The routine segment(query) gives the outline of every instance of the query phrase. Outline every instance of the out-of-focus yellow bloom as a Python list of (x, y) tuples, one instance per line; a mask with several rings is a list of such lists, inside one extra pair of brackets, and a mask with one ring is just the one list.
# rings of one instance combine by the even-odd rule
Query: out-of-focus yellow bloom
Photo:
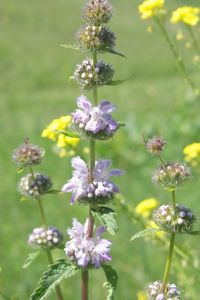
[(186, 48), (189, 49), (191, 48), (191, 43), (189, 42), (188, 41), (185, 45)]
[(200, 60), (200, 56), (199, 55), (195, 55), (193, 58), (193, 60), (195, 63), (199, 61)]
[(179, 41), (184, 39), (185, 38), (184, 35), (183, 35), (181, 30), (179, 30), (176, 36), (176, 40)]
[(89, 154), (90, 152), (90, 151), (89, 147), (84, 147), (83, 150), (84, 154)]
[(189, 25), (194, 26), (196, 25), (199, 20), (198, 13), (199, 15), (200, 9), (196, 7), (192, 7), (184, 6), (179, 8), (175, 11), (172, 12), (172, 16), (170, 20), (172, 23), (176, 23), (180, 21), (181, 21)]
[(137, 294), (137, 300), (145, 300), (146, 298), (144, 292), (140, 291), (138, 291)]
[[(151, 220), (149, 223), (150, 226), (147, 228), (157, 228), (155, 229), (160, 228)], [(164, 233), (164, 231), (159, 231), (154, 234), (160, 237), (162, 237)]]
[(154, 29), (153, 26), (149, 26), (148, 25), (147, 30), (148, 33), (152, 33)]
[(136, 207), (136, 212), (141, 215), (143, 216), (141, 217), (147, 218), (149, 217), (153, 209), (155, 209), (157, 207), (158, 203), (155, 198), (148, 198), (150, 199), (146, 199), (139, 203)]
[(164, 0), (146, 0), (140, 5), (139, 6), (139, 11), (142, 15), (141, 16), (142, 19), (145, 19), (153, 17), (153, 16), (159, 14), (163, 14), (167, 12), (161, 7), (164, 5)]
[[(69, 147), (75, 148), (80, 139), (76, 138), (72, 138), (64, 135), (60, 133), (56, 133), (55, 130), (66, 130), (67, 128), (70, 124), (71, 120), (71, 116), (69, 115), (65, 116), (62, 116), (62, 117), (58, 119), (54, 119), (43, 131), (41, 136), (44, 137), (46, 137), (54, 141), (57, 141), (56, 145), (60, 148), (64, 148), (67, 146), (71, 146)], [(59, 154), (60, 157), (67, 156), (71, 156), (70, 151), (68, 152), (64, 149), (62, 149)], [(75, 152), (72, 149), (73, 153)]]
[(193, 167), (197, 167), (200, 162), (200, 143), (194, 143), (189, 145), (184, 148), (183, 153), (185, 154), (185, 158), (183, 159), (187, 162), (191, 162), (190, 163)]

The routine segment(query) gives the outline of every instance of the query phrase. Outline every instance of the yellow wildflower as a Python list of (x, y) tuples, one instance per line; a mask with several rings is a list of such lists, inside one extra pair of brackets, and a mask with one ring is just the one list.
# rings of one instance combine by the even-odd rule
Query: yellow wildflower
[[(153, 222), (155, 221), (150, 220), (149, 224), (150, 226), (146, 228), (157, 228), (155, 229), (160, 228)], [(164, 233), (164, 231), (159, 231), (154, 234), (158, 236), (158, 237), (162, 237)]]
[(195, 63), (199, 61), (200, 60), (200, 56), (199, 55), (195, 55), (193, 58), (193, 60)]
[(148, 25), (147, 30), (148, 33), (152, 33), (154, 29), (153, 26), (149, 26)]
[(200, 143), (194, 143), (189, 145), (184, 148), (183, 153), (185, 154), (185, 158), (183, 159), (187, 162), (190, 162), (193, 167), (197, 167), (198, 164), (200, 160)]
[(144, 294), (144, 292), (140, 291), (138, 291), (137, 294), (137, 300), (145, 300), (146, 298)]
[(176, 23), (180, 21), (181, 21), (189, 25), (194, 26), (196, 25), (199, 20), (198, 13), (199, 15), (200, 9), (196, 7), (194, 7), (184, 6), (179, 8), (175, 11), (172, 12), (172, 16), (170, 20), (172, 23)]
[(62, 116), (62, 117), (58, 119), (54, 119), (43, 131), (41, 136), (44, 137), (46, 137), (54, 141), (58, 140), (57, 141), (57, 147), (62, 148), (63, 148), (69, 145), (70, 146), (75, 147), (79, 141), (79, 139), (75, 138), (68, 137), (62, 134), (56, 133), (55, 130), (65, 130), (70, 124), (71, 120), (71, 116), (67, 115), (68, 116)]
[(158, 203), (155, 198), (148, 198), (150, 199), (146, 199), (140, 202), (136, 207), (136, 212), (141, 215), (143, 216), (141, 217), (147, 218), (149, 217), (153, 209), (155, 209), (155, 208), (158, 204)]
[(165, 13), (165, 10), (162, 9), (163, 3), (164, 5), (164, 0), (146, 0), (137, 8), (139, 8), (139, 12), (142, 14), (141, 18), (144, 19), (150, 18), (160, 13), (161, 14)]

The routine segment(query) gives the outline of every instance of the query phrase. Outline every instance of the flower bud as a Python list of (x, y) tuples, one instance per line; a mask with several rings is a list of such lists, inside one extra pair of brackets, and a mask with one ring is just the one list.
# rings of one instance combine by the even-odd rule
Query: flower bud
[(92, 0), (88, 2), (87, 2), (85, 6), (83, 7), (82, 12), (82, 17), (86, 23), (87, 23), (98, 26), (104, 23), (108, 23), (110, 20), (114, 11), (114, 10), (111, 4), (110, 4), (105, 0)]
[(111, 81), (114, 74), (114, 71), (109, 64), (107, 64), (102, 61), (97, 62), (94, 66), (93, 61), (88, 59), (82, 62), (82, 64), (77, 65), (74, 74), (75, 81), (80, 84), (81, 87), (84, 92), (87, 92), (100, 86), (102, 86)]
[(152, 139), (148, 139), (146, 142), (144, 137), (143, 135), (143, 142), (144, 146), (147, 150), (149, 152), (154, 155), (157, 155), (161, 153), (164, 149), (164, 147), (166, 143), (166, 141), (163, 141), (163, 137), (161, 137), (153, 136)]
[(34, 176), (34, 178), (32, 174), (27, 174), (25, 177), (21, 178), (20, 182), (18, 184), (18, 189), (19, 193), (27, 197), (28, 198), (34, 198), (38, 197), (43, 194), (44, 194), (52, 187), (53, 183), (52, 183), (50, 178), (47, 176), (40, 173), (35, 173)]
[(44, 151), (42, 148), (40, 148), (36, 145), (29, 144), (29, 140), (30, 139), (26, 138), (24, 143), (21, 145), (16, 149), (14, 151), (12, 158), (15, 163), (21, 168), (23, 169), (31, 166), (40, 164), (43, 161)]
[(185, 207), (185, 206), (176, 204), (175, 212), (171, 205), (163, 205), (158, 209), (153, 212), (153, 220), (157, 226), (163, 230), (164, 231), (170, 233), (184, 233), (192, 230), (193, 226), (196, 221), (196, 217), (195, 216), (190, 209)]
[(167, 283), (165, 288), (165, 292), (161, 291), (162, 287), (162, 283), (159, 281), (155, 281), (155, 282), (150, 284), (146, 289), (146, 290), (145, 294), (147, 299), (152, 300), (181, 300), (181, 296), (180, 289), (174, 284)]
[(88, 26), (85, 28), (81, 28), (76, 35), (76, 39), (79, 45), (80, 49), (86, 53), (94, 53), (98, 52), (103, 53), (108, 52), (114, 48), (116, 38), (113, 32), (108, 28), (106, 28), (102, 26), (98, 27), (99, 26)]
[(171, 162), (166, 164), (166, 166), (161, 165), (158, 169), (153, 172), (153, 175), (152, 180), (155, 185), (164, 188), (168, 190), (174, 190), (178, 187), (185, 185), (187, 181), (191, 178), (190, 169), (191, 168), (187, 167), (185, 163), (181, 163), (177, 162), (173, 163)]
[(49, 226), (46, 231), (45, 229), (44, 231), (43, 227), (37, 228), (35, 228), (31, 234), (29, 236), (28, 244), (32, 247), (38, 249), (38, 248), (45, 249), (52, 249), (58, 246), (63, 240), (63, 234), (56, 228), (52, 226)]

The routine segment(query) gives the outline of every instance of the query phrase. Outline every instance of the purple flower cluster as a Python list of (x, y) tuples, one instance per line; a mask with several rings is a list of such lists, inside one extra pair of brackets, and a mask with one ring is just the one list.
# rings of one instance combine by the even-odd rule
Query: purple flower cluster
[(150, 284), (147, 288), (146, 293), (147, 299), (152, 300), (180, 300), (181, 298), (181, 296), (180, 289), (174, 284), (167, 283), (166, 286), (164, 293), (162, 292), (161, 291), (162, 287), (162, 283), (159, 281), (155, 281), (155, 282)]
[(46, 231), (45, 229), (44, 231), (43, 227), (37, 228), (34, 229), (32, 234), (29, 235), (29, 237), (28, 244), (34, 248), (51, 249), (52, 249), (58, 246), (63, 240), (63, 234), (56, 228), (52, 226), (49, 226)]
[(89, 137), (102, 139), (106, 139), (114, 135), (115, 132), (118, 127), (118, 123), (114, 121), (110, 113), (116, 110), (116, 106), (111, 105), (109, 101), (104, 100), (100, 102), (98, 106), (92, 108), (92, 103), (83, 95), (77, 98), (77, 104), (79, 108), (74, 113), (70, 113), (73, 115), (72, 125), (72, 129), (74, 127), (77, 131), (81, 132), (84, 136)]
[(106, 175), (106, 170), (111, 166), (111, 160), (102, 159), (96, 162), (95, 167), (93, 171), (93, 181), (89, 183), (89, 173), (88, 168), (85, 162), (78, 156), (72, 159), (71, 162), (72, 166), (75, 170), (73, 172), (73, 176), (68, 183), (65, 184), (62, 188), (62, 192), (73, 192), (71, 200), (71, 204), (74, 204), (75, 199), (79, 201), (77, 202), (88, 204), (88, 203), (99, 204), (104, 204), (112, 201), (114, 197), (116, 192), (119, 193), (119, 189), (108, 176), (120, 176), (125, 172), (117, 169), (110, 170)]
[(75, 217), (73, 220), (73, 225), (72, 229), (68, 228), (67, 232), (70, 236), (70, 240), (65, 244), (65, 248), (64, 250), (70, 261), (75, 263), (79, 266), (83, 268), (87, 266), (94, 266), (94, 268), (98, 269), (104, 261), (107, 262), (113, 259), (109, 253), (112, 242), (106, 239), (100, 239), (100, 235), (106, 231), (104, 226), (100, 226), (96, 231), (96, 235), (92, 238), (88, 238), (87, 234), (88, 222), (88, 218), (83, 226)]

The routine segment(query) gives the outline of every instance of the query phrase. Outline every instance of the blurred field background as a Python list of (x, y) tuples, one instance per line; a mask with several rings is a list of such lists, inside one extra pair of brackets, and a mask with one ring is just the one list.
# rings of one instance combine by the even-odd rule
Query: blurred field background
[[(41, 132), (52, 120), (68, 114), (76, 109), (76, 98), (82, 94), (75, 82), (68, 85), (68, 79), (73, 73), (76, 64), (86, 57), (82, 52), (61, 48), (59, 44), (74, 44), (74, 33), (84, 24), (81, 18), (81, 8), (86, 2), (82, 0), (35, 1), (13, 0), (2, 0), (0, 5), (1, 9), (0, 25), (1, 29), (0, 66), (1, 70), (0, 85), (0, 121), (1, 135), (0, 158), (1, 171), (0, 190), (1, 195), (0, 206), (1, 234), (0, 251), (1, 285), (9, 295), (18, 294), (20, 300), (29, 299), (43, 271), (47, 270), (45, 254), (40, 256), (28, 269), (22, 269), (22, 265), (32, 250), (27, 246), (28, 235), (32, 232), (33, 228), (42, 226), (37, 205), (33, 200), (20, 203), (20, 196), (16, 190), (18, 181), (26, 172), (18, 174), (11, 158), (13, 151), (28, 136), (32, 144), (37, 144), (46, 149), (45, 162), (33, 170), (48, 174), (54, 182), (54, 188), (59, 189), (71, 176), (70, 158), (60, 158), (53, 151), (53, 142), (41, 137)], [(123, 79), (133, 76), (129, 81), (115, 87), (102, 87), (98, 92), (99, 100), (108, 100), (119, 107), (113, 115), (115, 119), (126, 122), (126, 127), (120, 130), (111, 141), (97, 143), (97, 159), (102, 158), (113, 159), (112, 167), (125, 170), (126, 174), (116, 181), (127, 204), (134, 207), (144, 199), (154, 197), (162, 204), (167, 203), (172, 199), (170, 194), (153, 186), (151, 179), (152, 172), (160, 163), (146, 152), (142, 144), (142, 133), (149, 137), (155, 134), (163, 136), (167, 142), (164, 159), (183, 161), (182, 149), (188, 144), (200, 141), (200, 100), (195, 100), (190, 89), (177, 73), (175, 62), (169, 49), (162, 37), (155, 33), (148, 34), (146, 29), (152, 22), (140, 20), (137, 7), (143, 1), (113, 0), (112, 3), (116, 11), (109, 25), (116, 34), (117, 40), (116, 51), (126, 54), (127, 60), (116, 55), (106, 54), (101, 58), (110, 63), (116, 72), (114, 80)], [(129, 243), (130, 238), (141, 229), (132, 223), (126, 214), (112, 204), (118, 215), (119, 233), (113, 239), (112, 253), (113, 257), (112, 266), (118, 271), (119, 281), (115, 299), (137, 299), (137, 292), (144, 289), (148, 282), (162, 279), (168, 250), (151, 239), (147, 241), (142, 239)], [(70, 226), (75, 216), (83, 223), (88, 215), (88, 207), (70, 206), (70, 194), (56, 196), (45, 196), (43, 201), (49, 225), (56, 226), (63, 232)], [(198, 300), (199, 283), (199, 255), (178, 267), (180, 259), (174, 258), (169, 280), (186, 290), (183, 299), (194, 299), (188, 289), (192, 289)], [(194, 178), (184, 187), (176, 192), (178, 202), (191, 208), (200, 220), (199, 184), (200, 180), (198, 173), (193, 171)], [(106, 298), (106, 291), (102, 286), (105, 280), (103, 271), (91, 272), (90, 299), (101, 300)], [(80, 298), (80, 274), (63, 282), (62, 287), (65, 298), (73, 300)], [(193, 250), (197, 254), (200, 245), (199, 237), (183, 236), (177, 237), (177, 244)], [(188, 60), (188, 67), (195, 79), (199, 81), (199, 74), (195, 73), (192, 61), (192, 50), (188, 50), (185, 55)], [(171, 9), (188, 4), (188, 1), (168, 0), (165, 6)], [(170, 32), (175, 35), (180, 25), (168, 25)], [(190, 0), (189, 5), (198, 6), (200, 0)], [(54, 258), (60, 256), (61, 252), (54, 251)], [(54, 294), (48, 299), (57, 299)], [(87, 140), (82, 144), (87, 147)], [(200, 226), (199, 220), (196, 229)]]

